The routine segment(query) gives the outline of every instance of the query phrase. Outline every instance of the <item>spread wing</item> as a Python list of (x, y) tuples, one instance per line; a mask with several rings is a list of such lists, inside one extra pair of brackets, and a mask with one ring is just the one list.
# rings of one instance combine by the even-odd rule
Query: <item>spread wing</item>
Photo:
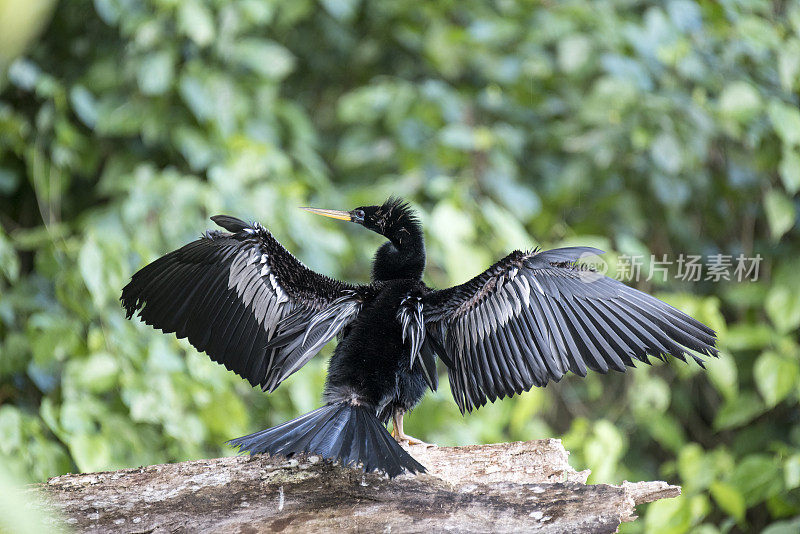
[(306, 363), (345, 326), (357, 316), (364, 302), (374, 295), (375, 286), (354, 286), (321, 275), (309, 269), (293, 256), (263, 227), (257, 223), (250, 225), (234, 217), (216, 216), (211, 220), (231, 232), (209, 231), (199, 239), (154, 261), (136, 273), (122, 291), (121, 300), (129, 318), (137, 311), (144, 322), (180, 338), (186, 337), (193, 346), (255, 385), (270, 391)]
[(571, 247), (547, 251), (513, 252), (479, 275), (462, 285), (429, 293), (422, 298), (427, 336), (433, 338), (448, 369), (453, 395), (462, 412), (482, 406), (487, 402), (544, 385), (550, 380), (559, 381), (568, 370), (584, 377), (588, 369), (606, 373), (609, 369), (624, 371), (627, 366), (634, 366), (634, 359), (649, 363), (648, 354), (663, 360), (667, 354), (684, 360), (687, 352), (702, 366), (702, 359), (687, 349), (706, 355), (716, 356), (714, 331), (677, 309), (653, 297), (574, 263), (582, 257), (603, 252), (589, 247)]

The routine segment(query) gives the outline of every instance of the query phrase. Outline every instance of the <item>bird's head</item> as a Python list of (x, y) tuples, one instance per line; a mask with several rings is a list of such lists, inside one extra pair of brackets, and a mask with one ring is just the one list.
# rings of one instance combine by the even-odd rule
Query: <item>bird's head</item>
[(391, 197), (381, 205), (365, 206), (358, 207), (350, 211), (345, 211), (305, 207), (301, 208), (307, 211), (331, 218), (353, 222), (384, 236), (398, 244), (402, 244), (408, 238), (421, 235), (421, 227), (417, 216), (408, 204), (400, 198)]

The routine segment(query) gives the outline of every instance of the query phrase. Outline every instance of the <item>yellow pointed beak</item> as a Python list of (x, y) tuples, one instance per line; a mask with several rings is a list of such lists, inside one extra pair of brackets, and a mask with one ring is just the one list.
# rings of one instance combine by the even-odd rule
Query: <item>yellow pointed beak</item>
[(352, 220), (350, 213), (346, 211), (335, 210), (306, 207), (301, 207), (300, 209), (313, 213), (327, 217), (339, 220), (350, 221)]

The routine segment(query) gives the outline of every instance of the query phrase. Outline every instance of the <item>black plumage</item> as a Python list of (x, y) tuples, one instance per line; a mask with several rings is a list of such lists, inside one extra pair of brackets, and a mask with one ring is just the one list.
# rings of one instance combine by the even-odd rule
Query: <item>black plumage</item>
[[(211, 219), (228, 232), (213, 231), (142, 268), (123, 289), (121, 300), (129, 318), (137, 311), (145, 323), (188, 340), (196, 348), (264, 390), (272, 391), (338, 335), (339, 341), (329, 364), (323, 407), (282, 425), (230, 441), (242, 451), (286, 455), (308, 453), (392, 475), (425, 470), (396, 441), (413, 440), (403, 433), (402, 416), (419, 402), (427, 389), (437, 389), (436, 361), (440, 358), (446, 366), (454, 399), (463, 413), (511, 395), (561, 379), (568, 370), (583, 377), (587, 371), (623, 371), (637, 360), (648, 363), (648, 355), (664, 360), (668, 354), (685, 361), (687, 353), (702, 366), (701, 355), (717, 356), (713, 330), (664, 302), (597, 273), (577, 262), (584, 256), (603, 253), (587, 246), (551, 250), (515, 251), (463, 285), (436, 291), (424, 285), (425, 248), (421, 224), (407, 204), (392, 198), (380, 206), (367, 206), (347, 212), (305, 208), (326, 216), (358, 223), (388, 238), (375, 255), (371, 284), (346, 284), (311, 271), (288, 252), (264, 227), (227, 216), (216, 216)], [(394, 440), (384, 427), (392, 419)]]

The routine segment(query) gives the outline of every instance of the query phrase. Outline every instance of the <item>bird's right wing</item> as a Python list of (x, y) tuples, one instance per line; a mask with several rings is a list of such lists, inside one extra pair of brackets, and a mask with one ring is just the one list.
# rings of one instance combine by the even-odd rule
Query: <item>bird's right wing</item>
[(428, 293), (420, 299), (426, 324), (425, 335), (433, 340), (436, 351), (447, 366), (454, 397), (462, 412), (485, 405), (487, 399), (493, 401), (561, 378), (569, 370), (584, 377), (588, 368), (604, 373), (611, 369), (622, 371), (636, 359), (648, 363), (648, 354), (662, 359), (668, 354), (684, 360), (687, 352), (702, 366), (702, 360), (688, 349), (707, 355), (716, 355), (714, 331), (673, 307), (653, 297), (574, 263), (582, 257), (603, 252), (589, 247), (571, 247), (546, 251), (514, 252), (468, 282), (451, 288)]
[(271, 391), (311, 359), (329, 341), (358, 315), (364, 302), (374, 295), (377, 286), (350, 285), (319, 274), (309, 269), (293, 256), (262, 226), (256, 223), (251, 225), (233, 217), (217, 216), (211, 220), (231, 232), (209, 231), (199, 239), (154, 261), (136, 273), (122, 291), (121, 300), (129, 318), (138, 310), (143, 321), (168, 333), (175, 332), (178, 338), (186, 337), (193, 346), (255, 385)]

